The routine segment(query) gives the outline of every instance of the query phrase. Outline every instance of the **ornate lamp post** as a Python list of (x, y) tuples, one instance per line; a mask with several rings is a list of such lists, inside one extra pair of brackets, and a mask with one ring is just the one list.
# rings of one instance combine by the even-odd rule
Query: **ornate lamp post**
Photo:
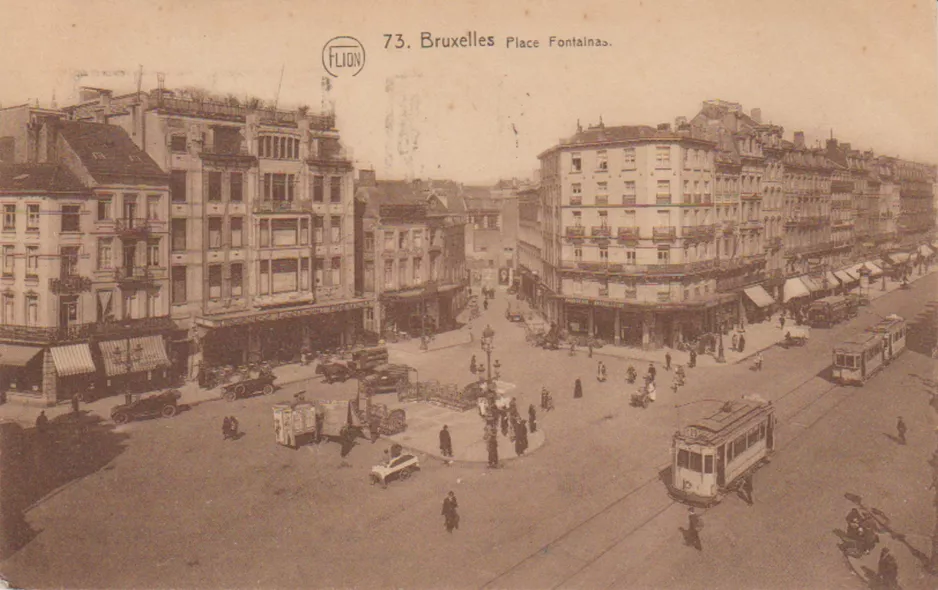
[(718, 308), (718, 355), (716, 359), (716, 363), (725, 363), (726, 361), (724, 351), (723, 335), (725, 319), (722, 307)]
[[(132, 371), (134, 365), (134, 361), (140, 359), (143, 351), (143, 347), (139, 344), (132, 348), (128, 339), (126, 351), (122, 350), (115, 351), (114, 356), (115, 362), (125, 367), (125, 375), (129, 375)], [(125, 403), (132, 403), (132, 394), (130, 390), (128, 377), (128, 381), (125, 385)]]
[[(489, 467), (498, 467), (498, 449), (497, 430), (498, 414), (496, 406), (496, 389), (492, 377), (492, 364), (491, 355), (494, 350), (494, 341), (495, 331), (488, 324), (482, 332), (481, 341), (481, 348), (486, 354), (486, 368), (478, 367), (481, 382), (484, 370), (486, 377), (485, 381), (486, 411), (485, 419), (486, 423), (484, 438), (487, 444), (489, 459)], [(500, 363), (495, 361), (496, 379), (499, 375)]]

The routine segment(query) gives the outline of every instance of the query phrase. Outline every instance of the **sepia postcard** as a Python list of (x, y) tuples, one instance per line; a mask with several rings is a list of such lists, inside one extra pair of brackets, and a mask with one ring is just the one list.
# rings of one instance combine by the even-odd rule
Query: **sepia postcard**
[(938, 583), (938, 12), (935, 2), (866, 0), (381, 1), (271, 0), (0, 0), (0, 495), (0, 588), (691, 589), (935, 589)]

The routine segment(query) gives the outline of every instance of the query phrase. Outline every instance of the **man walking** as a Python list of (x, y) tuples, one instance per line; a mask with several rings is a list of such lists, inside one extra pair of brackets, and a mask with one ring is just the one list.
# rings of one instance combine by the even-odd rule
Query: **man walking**
[(738, 334), (734, 332), (732, 337), (731, 344), (731, 350), (736, 350), (739, 338)]
[(671, 369), (671, 364), (672, 358), (670, 353), (668, 350), (665, 355), (665, 369), (668, 371), (672, 370)]
[(743, 352), (745, 347), (745, 336), (741, 334), (740, 334), (737, 345), (738, 345), (738, 349), (737, 347), (738, 352)]
[(753, 506), (753, 474), (749, 472), (743, 479), (741, 487), (743, 492), (745, 496), (746, 501), (749, 506)]
[(80, 397), (78, 393), (75, 393), (71, 398), (71, 402), (72, 412), (77, 415), (80, 410)]
[(457, 513), (458, 503), (453, 491), (450, 491), (447, 496), (443, 501), (442, 514), (444, 517), (444, 526), (449, 533), (458, 528), (459, 520), (458, 511)]
[(448, 425), (444, 425), (439, 434), (439, 442), (441, 453), (444, 457), (452, 457), (452, 444), (450, 432), (448, 430)]
[(530, 428), (530, 432), (535, 433), (537, 428), (536, 423), (536, 410), (533, 404), (530, 404), (528, 410)]
[(898, 436), (899, 444), (906, 445), (906, 436), (907, 428), (902, 417), (900, 416), (897, 423), (897, 432)]
[(48, 418), (43, 409), (37, 417), (35, 424), (36, 430), (40, 435), (44, 435), (47, 429), (48, 423)]
[(691, 349), (689, 355), (690, 358), (688, 366), (690, 368), (694, 368), (696, 365), (697, 353), (695, 349)]
[(230, 417), (226, 416), (223, 421), (222, 430), (223, 436), (223, 440), (228, 440), (230, 436), (231, 430), (231, 426)]
[(702, 546), (699, 534), (699, 530), (703, 528), (703, 522), (699, 515), (695, 514), (695, 510), (692, 506), (689, 510), (689, 517), (686, 543), (699, 551), (702, 551)]
[(895, 558), (891, 553), (888, 547), (884, 547), (879, 558), (877, 575), (884, 586), (889, 589), (898, 588), (898, 564)]
[(780, 314), (779, 322), (781, 331), (782, 330), (784, 330), (785, 323), (786, 321), (785, 317), (784, 312)]

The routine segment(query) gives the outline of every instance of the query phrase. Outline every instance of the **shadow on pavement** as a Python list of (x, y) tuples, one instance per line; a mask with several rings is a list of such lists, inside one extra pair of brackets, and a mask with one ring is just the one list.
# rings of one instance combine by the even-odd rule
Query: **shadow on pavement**
[(31, 530), (25, 518), (26, 513), (44, 499), (49, 497), (65, 486), (103, 469), (124, 451), (129, 435), (115, 431), (115, 425), (87, 412), (57, 416), (50, 420), (41, 433), (36, 428), (24, 429), (18, 426), (5, 425), (0, 442), (3, 446), (2, 465), (4, 482), (0, 500), (2, 512), (2, 533), (0, 556), (5, 559), (29, 543), (40, 532)]

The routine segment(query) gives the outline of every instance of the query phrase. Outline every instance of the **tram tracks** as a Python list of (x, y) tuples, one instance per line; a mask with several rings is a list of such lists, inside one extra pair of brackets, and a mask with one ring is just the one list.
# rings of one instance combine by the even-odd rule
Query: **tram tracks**
[[(499, 581), (507, 578), (557, 547), (574, 534), (601, 520), (624, 502), (654, 485), (661, 485), (658, 473), (668, 468), (670, 463), (656, 467), (656, 474), (640, 483), (580, 522), (571, 527), (486, 582), (481, 588), (496, 588)], [(552, 589), (560, 588), (589, 568), (609, 553), (643, 529), (654, 522), (670, 509), (680, 503), (670, 498), (663, 507), (655, 509), (652, 513), (599, 550), (595, 554), (552, 585)], [(784, 445), (780, 440), (777, 449), (788, 447), (853, 396), (855, 392), (850, 392), (785, 440)], [(843, 388), (839, 385), (831, 384), (794, 411), (784, 416), (783, 421), (788, 424), (796, 417), (804, 413), (826, 398), (832, 392)], [(798, 383), (772, 400), (773, 404), (778, 404), (789, 398), (816, 380), (827, 381), (817, 375), (813, 375)], [(622, 576), (617, 576), (608, 587), (615, 587)]]

